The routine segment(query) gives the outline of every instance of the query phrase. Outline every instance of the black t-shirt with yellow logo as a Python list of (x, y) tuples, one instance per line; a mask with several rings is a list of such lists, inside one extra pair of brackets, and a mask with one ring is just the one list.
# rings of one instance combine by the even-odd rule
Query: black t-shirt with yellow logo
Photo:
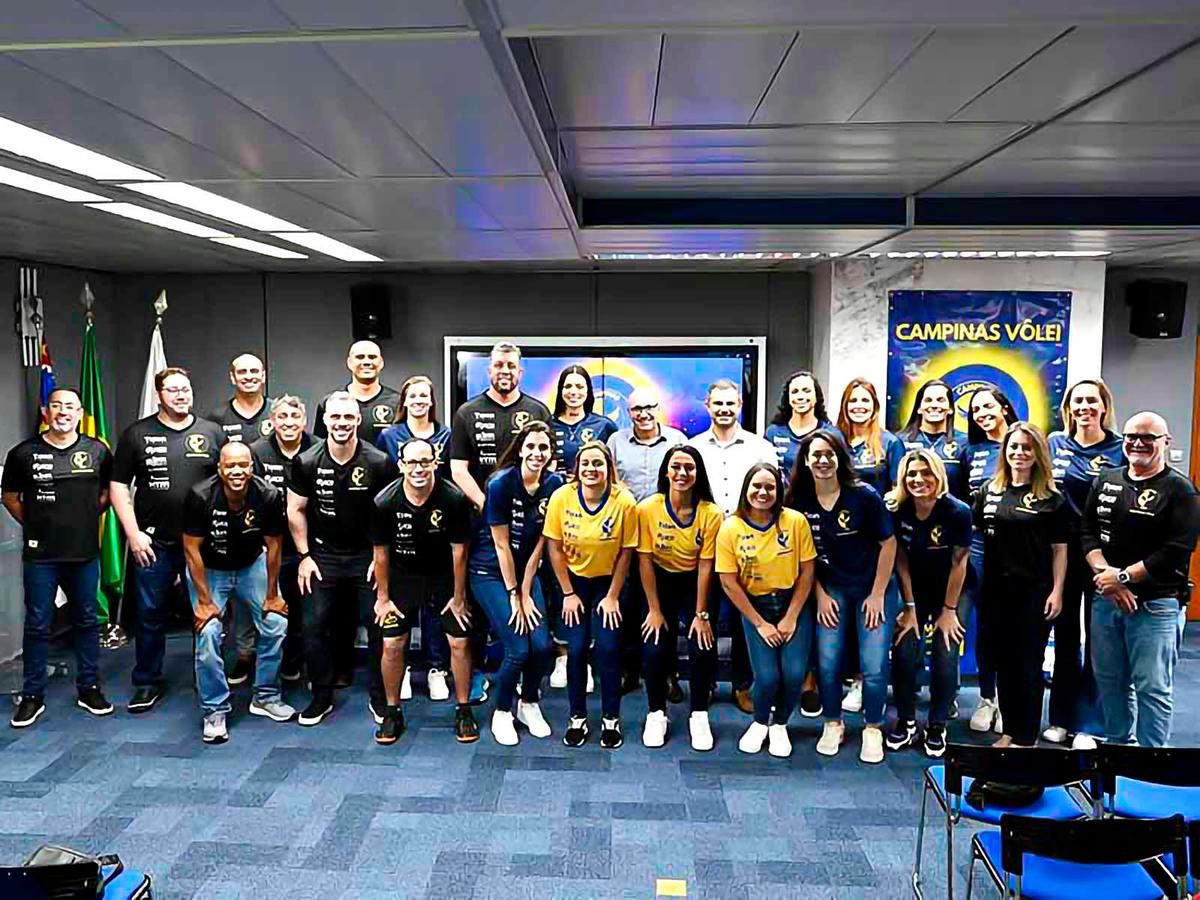
[(241, 441), (249, 444), (257, 440), (269, 437), (274, 429), (270, 416), (271, 398), (264, 398), (263, 406), (253, 415), (246, 418), (234, 407), (232, 398), (223, 406), (213, 410), (205, 417), (220, 426), (225, 433), (229, 441)]
[(232, 510), (219, 476), (215, 475), (195, 485), (189, 492), (184, 507), (183, 534), (202, 539), (201, 556), (206, 568), (227, 571), (240, 570), (254, 563), (264, 550), (264, 537), (281, 536), (286, 530), (286, 516), (283, 493), (258, 476), (252, 477), (240, 508)]
[(1068, 543), (1071, 527), (1069, 505), (1061, 494), (1055, 493), (1044, 499), (1035, 499), (1029, 485), (1019, 486), (1010, 485), (1002, 492), (997, 492), (989, 481), (976, 494), (973, 512), (974, 524), (983, 534), (987, 577), (984, 584), (1003, 589), (1004, 579), (1017, 579), (1049, 586), (1053, 584), (1052, 545)]
[[(545, 404), (535, 398), (523, 393), (512, 403), (506, 406), (499, 404), (486, 392), (461, 405), (454, 416), (451, 428), (450, 459), (468, 461), (470, 475), (482, 490), (495, 470), (498, 459), (525, 425), (535, 419), (551, 424), (551, 415)], [(554, 445), (554, 437), (551, 433), (552, 450)]]
[(107, 447), (100, 441), (81, 435), (68, 448), (56, 448), (40, 436), (26, 440), (10, 450), (4, 465), (2, 491), (20, 493), (24, 510), (24, 536), (23, 559), (42, 562), (85, 562), (98, 556), (99, 499), (101, 491), (107, 489), (111, 475), (112, 457)]
[[(375, 446), (380, 435), (395, 423), (400, 396), (399, 392), (385, 385), (379, 384), (379, 390), (371, 400), (357, 400), (361, 417), (357, 432), (360, 441)], [(327, 431), (323, 418), (327, 397), (318, 404), (312, 424), (314, 438), (327, 438)]]
[(398, 477), (398, 467), (384, 452), (359, 440), (353, 456), (343, 465), (330, 456), (326, 441), (320, 441), (300, 456), (292, 468), (289, 489), (307, 499), (306, 514), (310, 552), (343, 555), (369, 555), (371, 546), (371, 525), (376, 494)]
[(448, 481), (437, 478), (431, 494), (423, 504), (417, 505), (411, 502), (405, 493), (402, 479), (398, 479), (383, 489), (375, 498), (372, 525), (372, 544), (389, 547), (389, 574), (393, 576), (429, 576), (449, 578), (453, 575), (452, 544), (466, 545), (470, 540), (473, 507), (461, 491)]
[(797, 503), (797, 508), (807, 519), (817, 551), (817, 580), (826, 591), (836, 594), (839, 600), (860, 601), (868, 596), (874, 583), (881, 542), (893, 536), (892, 520), (879, 494), (863, 482), (842, 486), (833, 509), (825, 510), (813, 494)]
[(946, 589), (953, 566), (954, 549), (970, 549), (972, 537), (972, 516), (970, 507), (952, 495), (947, 493), (936, 501), (925, 520), (918, 517), (915, 503), (909, 500), (891, 513), (893, 527), (898, 541), (906, 553), (914, 597), (922, 605), (941, 605), (945, 597)]
[(184, 429), (170, 428), (155, 415), (142, 419), (129, 426), (121, 436), (114, 458), (112, 481), (136, 487), (134, 507), (139, 527), (157, 542), (169, 546), (178, 544), (182, 533), (183, 507), (188, 492), (193, 485), (215, 474), (221, 446), (226, 442), (225, 434), (216, 423), (197, 417)]

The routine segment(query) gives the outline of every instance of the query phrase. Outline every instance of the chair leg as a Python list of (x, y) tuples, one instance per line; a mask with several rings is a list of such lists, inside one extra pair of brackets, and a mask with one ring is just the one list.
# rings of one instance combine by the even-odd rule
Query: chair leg
[(971, 900), (973, 888), (973, 881), (975, 869), (976, 855), (973, 848), (968, 873), (966, 896), (966, 900)]
[(954, 894), (954, 820), (948, 809), (946, 817), (946, 851), (947, 867), (946, 871), (947, 883), (947, 890), (946, 894), (947, 900), (953, 900)]
[(925, 783), (923, 787), (916, 842), (916, 853), (912, 877), (912, 884), (913, 892), (917, 900), (924, 900), (920, 882), (923, 841), (925, 829), (926, 811), (929, 794), (929, 786)]

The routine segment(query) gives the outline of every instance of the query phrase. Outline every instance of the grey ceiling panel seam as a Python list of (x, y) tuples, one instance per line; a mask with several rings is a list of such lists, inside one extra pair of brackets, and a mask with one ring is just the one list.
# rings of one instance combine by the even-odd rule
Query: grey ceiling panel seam
[(853, 124), (854, 117), (870, 103), (877, 95), (909, 62), (932, 37), (936, 33), (936, 28), (930, 28), (928, 32), (923, 36), (897, 64), (846, 118), (842, 124)]
[(416, 40), (460, 39), (464, 37), (478, 37), (478, 30), (459, 26), (445, 26), (430, 28), (411, 28), (298, 30), (287, 32), (244, 32), (174, 36), (133, 37), (128, 38), (42, 41), (20, 41), (0, 43), (0, 52), (30, 52), (66, 50), (190, 47), (257, 44), (318, 43), (363, 43), (402, 42)]
[(956, 116), (976, 101), (992, 90), (1029, 63), (1052, 48), (1071, 34), (1076, 30), (1076, 26), (1070, 26), (1059, 33), (1045, 44), (1014, 65), (976, 93), (957, 108), (943, 121), (947, 123), (952, 122)]
[(665, 44), (667, 35), (664, 32), (660, 37), (660, 44), (656, 69), (655, 80), (649, 125), (652, 129), (655, 125), (657, 108), (665, 50)]
[(793, 49), (796, 45), (800, 37), (800, 31), (796, 31), (784, 52), (762, 92), (752, 112), (744, 124), (748, 126), (752, 124), (754, 119), (775, 83)]

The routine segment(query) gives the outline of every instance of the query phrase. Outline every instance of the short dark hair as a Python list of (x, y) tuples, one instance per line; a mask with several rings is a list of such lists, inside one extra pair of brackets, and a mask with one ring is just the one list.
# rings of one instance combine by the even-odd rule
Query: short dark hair
[(660, 464), (657, 483), (657, 491), (665, 495), (669, 493), (670, 487), (670, 481), (668, 471), (670, 458), (677, 452), (681, 452), (689, 456), (694, 462), (696, 466), (696, 479), (692, 490), (694, 501), (698, 503), (702, 500), (714, 502), (711, 486), (702, 455), (697, 448), (683, 443), (675, 445), (668, 449)]
[(49, 394), (47, 398), (47, 402), (52, 401), (55, 395), (59, 393), (69, 393), (73, 394), (82, 406), (82, 397), (78, 390), (73, 387), (64, 385), (60, 385), (55, 387)]
[(189, 384), (191, 380), (189, 371), (181, 367), (167, 367), (155, 373), (154, 382), (156, 392), (161, 392), (166, 379), (174, 375), (181, 375), (189, 380)]
[(420, 444), (424, 444), (430, 447), (431, 452), (433, 452), (436, 461), (436, 451), (432, 444), (429, 440), (419, 437), (411, 437), (402, 443), (398, 449), (397, 456), (398, 460), (402, 462), (405, 461), (404, 454), (406, 449), (411, 445)]

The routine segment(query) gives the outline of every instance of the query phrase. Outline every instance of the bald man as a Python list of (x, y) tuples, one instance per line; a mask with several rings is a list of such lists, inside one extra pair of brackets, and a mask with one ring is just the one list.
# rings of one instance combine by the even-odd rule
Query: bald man
[(620, 477), (639, 502), (657, 491), (658, 470), (669, 448), (678, 444), (687, 443), (687, 437), (682, 431), (661, 422), (659, 399), (656, 392), (649, 388), (637, 388), (629, 396), (627, 404), (633, 427), (620, 429), (609, 437), (608, 446), (614, 457)]
[(250, 443), (271, 433), (271, 422), (269, 416), (269, 402), (264, 393), (266, 376), (264, 362), (253, 354), (245, 352), (232, 360), (229, 367), (229, 380), (235, 391), (233, 398), (226, 404), (211, 411), (205, 417), (221, 426), (229, 441), (243, 441)]
[[(345, 364), (353, 379), (344, 388), (358, 403), (361, 419), (358, 428), (358, 440), (375, 447), (378, 437), (395, 422), (400, 399), (399, 392), (381, 383), (380, 378), (385, 363), (379, 345), (371, 340), (356, 341), (350, 347)], [(322, 400), (315, 413), (314, 436), (323, 439), (328, 437), (324, 419), (326, 401)]]
[(1169, 741), (1173, 708), (1173, 676), (1181, 635), (1181, 617), (1188, 598), (1188, 572), (1200, 525), (1197, 492), (1187, 477), (1167, 466), (1166, 455), (1171, 439), (1166, 421), (1154, 412), (1141, 412), (1128, 419), (1122, 432), (1126, 467), (1104, 470), (1095, 481), (1085, 509), (1081, 541), (1094, 580), (1089, 646), (1109, 742), (1161, 747)]

